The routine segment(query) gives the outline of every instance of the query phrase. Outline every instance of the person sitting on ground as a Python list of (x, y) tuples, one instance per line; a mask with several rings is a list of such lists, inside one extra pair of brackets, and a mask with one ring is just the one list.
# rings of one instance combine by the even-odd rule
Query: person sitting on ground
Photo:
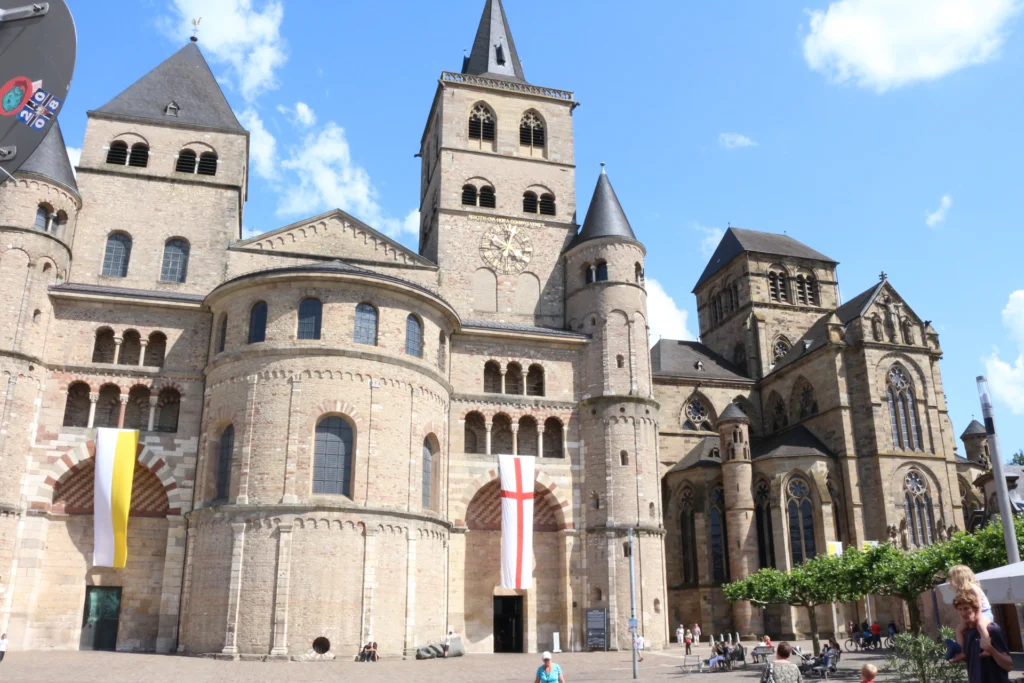
[(794, 649), (788, 642), (784, 641), (779, 643), (776, 649), (776, 658), (766, 666), (761, 678), (761, 683), (802, 683), (803, 679), (800, 669), (795, 663), (788, 661)]
[(370, 661), (373, 654), (373, 646), (372, 642), (367, 642), (365, 646), (361, 650), (358, 661), (362, 662), (366, 662)]
[(379, 660), (378, 645), (376, 641), (371, 643), (371, 655), (370, 662), (376, 662)]
[(871, 683), (874, 681), (878, 671), (876, 666), (866, 662), (861, 669), (861, 673), (862, 683)]
[(1008, 683), (1008, 672), (1013, 670), (1013, 662), (1008, 650), (1006, 638), (1000, 626), (995, 623), (987, 623), (988, 637), (984, 642), (978, 628), (982, 621), (982, 604), (976, 593), (968, 592), (957, 595), (953, 603), (958, 612), (965, 627), (964, 632), (965, 654), (969, 683)]

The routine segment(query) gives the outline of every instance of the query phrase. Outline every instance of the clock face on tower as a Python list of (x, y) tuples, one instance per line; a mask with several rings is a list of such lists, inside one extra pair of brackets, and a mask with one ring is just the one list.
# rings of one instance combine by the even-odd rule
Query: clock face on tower
[(480, 251), (483, 261), (492, 267), (498, 272), (506, 274), (514, 274), (522, 272), (529, 263), (532, 257), (532, 245), (527, 235), (517, 226), (495, 226), (488, 229), (483, 235), (480, 247)]

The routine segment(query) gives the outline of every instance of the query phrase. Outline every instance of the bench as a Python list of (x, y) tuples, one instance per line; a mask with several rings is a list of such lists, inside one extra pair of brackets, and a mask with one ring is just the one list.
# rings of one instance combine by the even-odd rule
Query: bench
[(679, 665), (681, 672), (687, 674), (692, 672), (695, 667), (700, 671), (702, 671), (703, 664), (699, 656), (695, 655), (684, 655), (684, 661), (682, 665)]
[(768, 656), (773, 653), (773, 648), (769, 646), (756, 646), (751, 653), (753, 663), (766, 663)]

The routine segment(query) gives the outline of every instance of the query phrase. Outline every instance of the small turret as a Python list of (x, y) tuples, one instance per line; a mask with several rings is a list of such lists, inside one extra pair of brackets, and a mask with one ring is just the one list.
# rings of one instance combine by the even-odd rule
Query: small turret
[(967, 428), (960, 437), (964, 444), (967, 459), (977, 464), (985, 469), (989, 468), (991, 463), (987, 438), (987, 434), (984, 425), (975, 419), (969, 424)]

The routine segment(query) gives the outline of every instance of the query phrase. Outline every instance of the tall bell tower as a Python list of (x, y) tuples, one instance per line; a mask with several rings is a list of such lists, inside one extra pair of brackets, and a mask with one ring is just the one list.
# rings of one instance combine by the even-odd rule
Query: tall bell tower
[(576, 104), (570, 92), (530, 84), (526, 79), (501, 0), (487, 0), (469, 55), (464, 57), (461, 72), (442, 72), (421, 142), (420, 253), (441, 265), (440, 293), (457, 308), (464, 319), (559, 327), (564, 327), (564, 280), (559, 256), (575, 232), (575, 176), (572, 112)]

